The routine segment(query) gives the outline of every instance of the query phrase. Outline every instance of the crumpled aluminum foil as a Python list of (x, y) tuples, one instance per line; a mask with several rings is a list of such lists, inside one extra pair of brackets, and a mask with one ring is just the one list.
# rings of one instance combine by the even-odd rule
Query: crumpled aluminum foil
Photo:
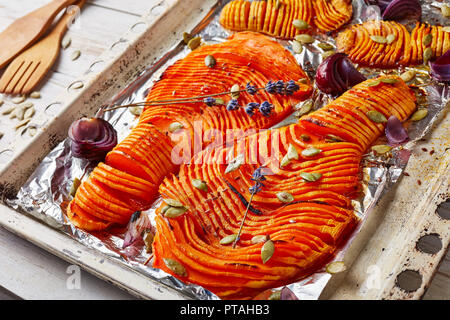
[[(160, 270), (151, 268), (151, 262), (142, 242), (122, 249), (126, 228), (117, 228), (108, 232), (88, 233), (74, 227), (65, 217), (63, 212), (70, 198), (70, 191), (73, 179), (82, 177), (87, 167), (86, 163), (71, 156), (69, 142), (67, 138), (51, 151), (20, 190), (16, 198), (7, 200), (8, 205), (23, 212), (30, 214), (59, 229), (79, 242), (127, 265), (151, 278), (178, 290), (188, 298), (199, 299), (219, 299), (214, 294), (197, 285), (186, 284)], [(431, 80), (424, 66), (415, 68), (418, 72), (415, 82), (417, 89), (424, 94), (423, 106), (428, 107), (429, 115), (421, 121), (409, 124), (408, 129), (410, 140), (406, 145), (394, 149), (391, 157), (385, 158), (367, 154), (363, 162), (363, 196), (353, 201), (356, 213), (360, 218), (360, 223), (343, 247), (338, 250), (333, 261), (341, 261), (356, 234), (364, 225), (365, 220), (380, 197), (398, 180), (407, 164), (410, 153), (409, 149), (427, 133), (450, 99), (449, 87)], [(185, 56), (189, 50), (183, 44), (178, 44), (158, 61), (147, 69), (134, 83), (111, 99), (105, 107), (143, 101), (149, 89), (159, 78), (162, 72), (175, 61)], [(300, 300), (317, 299), (331, 277), (324, 269), (317, 272), (302, 280), (287, 286)], [(219, 1), (212, 13), (191, 33), (200, 35), (206, 43), (223, 42), (231, 33), (219, 26), (218, 18), (221, 8), (229, 1)], [(126, 137), (139, 119), (124, 108), (111, 112), (98, 112), (117, 129), (119, 142)], [(306, 45), (302, 53), (295, 55), (298, 62), (313, 79), (315, 70), (322, 60), (322, 50), (317, 46), (317, 40), (314, 44)], [(367, 5), (363, 0), (353, 0), (354, 12), (352, 24), (380, 18), (379, 7)], [(423, 4), (423, 20), (439, 24), (445, 24), (439, 12), (441, 2), (426, 0)], [(315, 90), (312, 100), (315, 110), (326, 104), (331, 98)], [(374, 77), (383, 72), (399, 74), (405, 70), (387, 70), (360, 69), (368, 78)], [(334, 45), (333, 35), (315, 34), (315, 39)], [(297, 118), (294, 113), (275, 127), (297, 122)], [(160, 198), (146, 213), (153, 222), (154, 211), (160, 204)], [(292, 52), (291, 41), (279, 41), (287, 48)], [(381, 137), (380, 142), (385, 144), (385, 138)]]

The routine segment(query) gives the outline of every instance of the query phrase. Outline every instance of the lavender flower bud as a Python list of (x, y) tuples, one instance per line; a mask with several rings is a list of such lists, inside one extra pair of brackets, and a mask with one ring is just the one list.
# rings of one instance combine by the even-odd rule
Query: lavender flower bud
[(206, 105), (209, 106), (213, 106), (215, 103), (216, 101), (217, 100), (212, 97), (208, 97), (203, 100)]
[(228, 102), (227, 106), (227, 110), (229, 111), (233, 111), (239, 109), (240, 105), (239, 107), (238, 100), (234, 99), (232, 99)]
[(275, 89), (275, 83), (274, 83), (271, 81), (270, 81), (266, 84), (265, 89), (265, 91), (270, 94), (272, 94), (276, 92)]
[(274, 84), (275, 86), (275, 91), (279, 94), (283, 94), (284, 92), (284, 88), (285, 86), (284, 81), (280, 80), (279, 80)]
[(264, 101), (259, 108), (260, 113), (264, 116), (267, 117), (269, 117), (271, 115), (272, 109), (275, 107), (267, 101)]
[(285, 90), (286, 95), (291, 95), (300, 89), (299, 85), (298, 85), (294, 82), (296, 81), (290, 80), (286, 83)]
[(257, 89), (256, 86), (250, 84), (250, 83), (251, 82), (247, 83), (246, 87), (246, 91), (251, 95), (255, 95), (257, 93)]
[(245, 108), (245, 112), (250, 116), (253, 116), (254, 114), (254, 110), (258, 108), (259, 106), (259, 104), (255, 102), (250, 102), (250, 104), (249, 102)]

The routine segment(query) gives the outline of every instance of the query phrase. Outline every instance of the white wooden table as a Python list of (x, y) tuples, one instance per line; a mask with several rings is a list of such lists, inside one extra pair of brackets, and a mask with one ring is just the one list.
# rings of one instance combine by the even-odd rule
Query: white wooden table
[[(134, 299), (134, 297), (108, 283), (81, 270), (79, 287), (73, 288), (70, 281), (73, 275), (73, 268), (68, 263), (36, 246), (0, 228), (0, 299)], [(48, 76), (38, 89), (43, 97), (39, 99), (30, 99), (35, 105), (37, 112), (43, 112), (48, 103), (80, 75), (86, 71), (100, 54), (118, 40), (120, 36), (132, 27), (140, 16), (159, 3), (159, 0), (89, 0), (83, 9), (79, 26), (71, 28), (68, 33), (72, 40), (71, 46), (62, 52), (57, 62)], [(24, 0), (18, 1), (0, 0), (0, 32), (6, 28), (15, 19), (49, 2), (49, 0)], [(450, 299), (450, 257), (448, 253), (426, 294), (425, 299)], [(0, 114), (0, 130), (4, 135), (0, 142), (0, 152), (14, 139), (15, 134), (19, 134), (14, 129), (17, 120), (12, 120)], [(70, 60), (70, 55), (75, 50), (81, 50), (81, 57), (75, 61)], [(5, 101), (11, 97), (3, 97)]]

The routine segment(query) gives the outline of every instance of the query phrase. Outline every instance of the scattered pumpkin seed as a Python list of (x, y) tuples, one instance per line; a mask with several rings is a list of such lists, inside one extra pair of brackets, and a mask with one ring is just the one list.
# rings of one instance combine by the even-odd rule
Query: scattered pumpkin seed
[(191, 181), (193, 186), (198, 189), (201, 190), (206, 191), (208, 190), (207, 183), (205, 181), (198, 179), (192, 179)]
[(205, 58), (205, 65), (210, 68), (213, 68), (216, 64), (216, 60), (214, 56), (212, 55), (207, 55)]
[(419, 121), (425, 118), (428, 114), (428, 110), (423, 108), (422, 109), (418, 109), (411, 117), (410, 119), (413, 121)]
[(312, 109), (313, 105), (313, 103), (311, 100), (307, 100), (309, 101), (299, 103), (296, 108), (301, 104), (301, 107), (296, 111), (295, 116), (300, 117), (304, 115), (309, 113)]
[(84, 85), (82, 81), (78, 81), (73, 83), (72, 83), (70, 87), (72, 89), (81, 89)]
[(310, 44), (314, 42), (315, 40), (311, 35), (305, 34), (300, 34), (295, 36), (295, 40), (301, 43), (302, 44)]
[(397, 79), (389, 78), (383, 78), (382, 77), (381, 82), (389, 84), (394, 84), (398, 82), (398, 80)]
[(182, 124), (178, 122), (175, 122), (170, 124), (168, 129), (170, 132), (174, 132), (179, 130), (180, 129), (184, 128), (183, 124)]
[(188, 276), (186, 270), (182, 264), (177, 261), (173, 259), (167, 258), (163, 258), (163, 260), (166, 266), (173, 272), (179, 276), (184, 277)]
[(231, 88), (230, 90), (232, 99), (238, 99), (240, 95), (240, 88), (239, 84), (234, 84)]
[(310, 148), (305, 149), (301, 152), (302, 156), (307, 157), (312, 157), (317, 155), (322, 152), (322, 150), (314, 147), (310, 147)]
[(378, 79), (373, 81), (372, 81), (368, 83), (367, 84), (368, 87), (372, 87), (377, 86), (382, 82)]
[(334, 274), (342, 272), (346, 270), (346, 266), (345, 266), (344, 262), (340, 261), (335, 261), (337, 262), (332, 262), (327, 265), (326, 268), (326, 272), (332, 274)]
[(443, 27), (443, 31), (449, 33), (450, 33), (450, 26), (445, 26), (447, 27)]
[(26, 97), (24, 96), (18, 96), (20, 97), (13, 98), (11, 101), (15, 104), (19, 104), (25, 101), (26, 99)]
[(299, 155), (298, 152), (293, 144), (289, 144), (287, 152), (287, 154), (286, 154), (289, 160), (297, 160), (299, 159)]
[(79, 187), (81, 184), (81, 180), (78, 178), (74, 178), (74, 180), (71, 187), (70, 191), (70, 195), (73, 197), (75, 197), (76, 192)]
[(2, 113), (2, 115), (8, 115), (12, 113), (16, 108), (15, 106), (11, 106), (7, 109), (5, 109)]
[(189, 33), (185, 32), (183, 32), (183, 40), (186, 45), (187, 45), (192, 38), (192, 37)]
[(387, 42), (387, 41), (386, 37), (381, 36), (377, 35), (372, 35), (371, 34), (370, 39), (373, 41), (380, 44), (386, 44)]
[(382, 123), (387, 122), (387, 120), (385, 116), (381, 113), (375, 110), (371, 110), (366, 113), (366, 114), (371, 120), (377, 123)]
[(34, 137), (35, 136), (37, 132), (37, 128), (33, 126), (28, 127), (28, 130), (27, 130), (30, 137)]
[(73, 61), (77, 60), (80, 56), (81, 55), (81, 51), (77, 50), (76, 50), (72, 52), (71, 56), (71, 60)]
[(431, 48), (429, 47), (427, 47), (423, 52), (423, 63), (425, 64), (429, 63), (428, 62), (432, 57), (433, 53)]
[(386, 43), (388, 44), (392, 44), (396, 39), (396, 35), (394, 34), (389, 34), (386, 38)]
[(311, 137), (310, 136), (306, 134), (302, 134), (300, 137), (302, 141), (306, 142), (311, 140)]
[(299, 42), (295, 40), (292, 43), (292, 49), (295, 54), (301, 54), (303, 50), (303, 45)]
[(302, 31), (307, 29), (311, 27), (310, 26), (306, 21), (299, 19), (295, 19), (292, 23), (295, 28)]
[(251, 243), (255, 244), (262, 243), (266, 242), (268, 239), (269, 238), (265, 235), (257, 235), (253, 237), (252, 236)]
[(289, 164), (292, 161), (288, 158), (287, 153), (282, 159), (280, 165), (281, 169), (282, 168)]
[(429, 46), (432, 42), (432, 34), (430, 33), (423, 36), (422, 41), (422, 42), (424, 46)]
[(36, 91), (35, 91), (31, 93), (30, 96), (30, 97), (34, 99), (38, 99), (42, 97), (41, 96), (40, 92)]
[(169, 206), (169, 208), (165, 211), (164, 216), (168, 218), (176, 218), (184, 214), (187, 210), (187, 208), (183, 207), (175, 207)]
[(387, 145), (375, 145), (374, 147), (373, 145), (371, 149), (377, 153), (375, 154), (384, 154), (392, 150), (392, 147)]
[(144, 245), (145, 243), (146, 253), (152, 253), (152, 245), (154, 240), (154, 236), (156, 236), (151, 232), (146, 232), (143, 237)]
[(322, 53), (321, 54), (323, 60), (327, 59), (330, 55), (331, 56), (335, 54), (335, 51), (333, 50), (329, 51), (326, 51)]
[(416, 72), (413, 70), (408, 70), (400, 75), (400, 77), (404, 82), (408, 82), (414, 79), (416, 75)]
[(188, 44), (187, 44), (190, 49), (193, 50), (194, 50), (200, 46), (201, 42), (201, 37), (194, 37), (189, 40)]
[(294, 197), (289, 192), (281, 191), (283, 192), (278, 192), (276, 195), (279, 201), (283, 202), (284, 203), (289, 203), (293, 201), (294, 201)]
[(71, 43), (71, 38), (67, 35), (65, 36), (64, 36), (61, 42), (61, 45), (63, 49), (67, 49), (70, 45)]
[(300, 175), (304, 181), (305, 182), (314, 182), (318, 180), (322, 177), (322, 175), (321, 173), (317, 173), (301, 172)]
[(183, 204), (179, 201), (175, 199), (167, 198), (169, 199), (163, 199), (166, 204), (172, 207), (183, 207)]
[(171, 207), (169, 205), (165, 205), (161, 210), (161, 214), (163, 214), (164, 216), (165, 212)]
[(443, 16), (447, 18), (450, 17), (450, 6), (446, 5), (448, 4), (443, 4), (441, 7), (441, 12)]
[(329, 51), (334, 49), (333, 45), (327, 43), (321, 42), (323, 43), (319, 43), (317, 46), (321, 49), (325, 51)]
[(275, 251), (275, 246), (273, 241), (269, 239), (264, 244), (261, 249), (261, 256), (263, 263), (264, 264), (272, 257)]
[(225, 171), (225, 174), (229, 173), (238, 169), (239, 169), (242, 164), (244, 164), (245, 160), (245, 156), (244, 154), (240, 154), (230, 162), (227, 167)]
[(19, 120), (24, 120), (24, 114), (26, 110), (24, 107), (20, 106), (15, 110), (13, 117), (14, 119), (14, 117), (18, 119)]
[(30, 119), (34, 116), (35, 112), (35, 108), (33, 107), (26, 109), (26, 111), (24, 113), (24, 119), (26, 119), (30, 118)]
[(29, 118), (27, 119), (25, 119), (21, 121), (15, 126), (15, 130), (17, 130), (26, 125), (30, 122), (31, 119)]
[(232, 234), (224, 237), (220, 240), (220, 244), (225, 245), (233, 243), (237, 238), (238, 235), (236, 234)]
[(272, 293), (268, 298), (268, 300), (280, 300), (281, 298), (281, 290), (279, 290), (272, 292)]
[(142, 114), (143, 108), (138, 106), (128, 107), (129, 112), (136, 116), (140, 116)]

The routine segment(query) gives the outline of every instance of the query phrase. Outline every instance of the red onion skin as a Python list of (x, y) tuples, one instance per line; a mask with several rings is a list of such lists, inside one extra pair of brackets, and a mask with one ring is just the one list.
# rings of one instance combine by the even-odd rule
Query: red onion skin
[(294, 293), (294, 292), (287, 287), (283, 287), (283, 289), (281, 291), (280, 300), (299, 300), (297, 296)]
[(450, 82), (450, 49), (448, 50), (447, 50), (445, 54), (444, 54), (433, 62), (430, 62), (430, 72), (432, 77), (438, 81), (443, 82)]
[(378, 0), (378, 5), (382, 14), (383, 20), (395, 20), (402, 19), (408, 17), (417, 18), (415, 19), (420, 19), (422, 12), (421, 6), (418, 0)]
[(71, 141), (71, 147), (72, 155), (77, 158), (82, 158), (91, 161), (101, 161), (109, 151), (113, 149), (117, 143), (117, 133), (110, 123), (105, 120), (98, 118), (82, 118), (72, 123), (69, 129), (68, 134)]
[(390, 116), (388, 120), (386, 125), (385, 132), (388, 142), (390, 146), (397, 146), (409, 141), (409, 137), (407, 132), (405, 128), (403, 126), (400, 120), (395, 116)]

